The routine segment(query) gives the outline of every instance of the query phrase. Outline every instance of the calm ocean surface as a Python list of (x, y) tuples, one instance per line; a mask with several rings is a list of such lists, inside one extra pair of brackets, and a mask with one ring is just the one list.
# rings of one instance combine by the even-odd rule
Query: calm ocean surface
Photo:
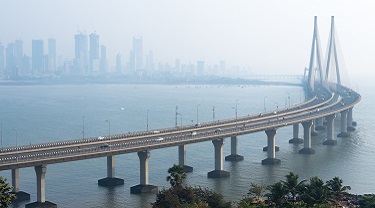
[[(268, 111), (289, 105), (288, 94), (292, 105), (304, 99), (303, 88), (287, 86), (213, 85), (154, 85), (88, 84), (86, 85), (44, 85), (0, 86), (0, 122), (3, 122), (3, 146), (16, 146), (16, 133), (19, 145), (82, 138), (83, 116), (84, 116), (85, 137), (95, 137), (108, 134), (110, 120), (110, 134), (145, 130), (147, 125), (147, 109), (149, 109), (149, 129), (175, 126), (175, 105), (181, 114), (178, 118), (178, 125), (190, 124), (196, 122), (198, 105), (199, 122), (209, 121), (213, 119), (213, 106), (215, 106), (215, 119), (235, 117), (234, 107), (238, 98), (238, 116), (263, 112), (265, 106)], [(283, 178), (290, 171), (297, 173), (301, 179), (308, 179), (313, 176), (318, 176), (325, 180), (338, 176), (344, 180), (344, 184), (352, 187), (351, 193), (375, 193), (374, 171), (375, 145), (375, 119), (373, 111), (375, 92), (370, 85), (360, 84), (361, 103), (354, 108), (353, 114), (354, 120), (358, 122), (357, 130), (347, 138), (337, 138), (337, 146), (322, 146), (326, 136), (324, 131), (312, 139), (312, 146), (317, 152), (313, 155), (299, 155), (298, 150), (302, 148), (302, 144), (293, 145), (288, 143), (292, 136), (292, 126), (282, 128), (278, 130), (276, 142), (280, 149), (275, 156), (282, 161), (281, 165), (271, 166), (261, 166), (261, 160), (266, 158), (266, 152), (261, 151), (266, 144), (266, 134), (262, 132), (240, 136), (238, 143), (238, 151), (246, 160), (238, 162), (224, 162), (224, 169), (231, 173), (231, 177), (226, 179), (208, 179), (206, 173), (214, 169), (214, 157), (213, 144), (209, 142), (187, 145), (187, 164), (194, 167), (194, 172), (188, 174), (187, 181), (189, 185), (207, 187), (223, 194), (227, 200), (238, 201), (247, 193), (251, 183), (262, 183), (269, 185)], [(155, 200), (155, 194), (130, 195), (130, 187), (139, 184), (139, 161), (136, 153), (116, 156), (116, 176), (125, 179), (125, 185), (113, 188), (106, 188), (97, 186), (97, 180), (106, 177), (106, 158), (48, 165), (46, 177), (46, 199), (62, 207), (150, 207), (150, 203)], [(170, 186), (166, 180), (167, 169), (178, 162), (178, 147), (152, 150), (149, 162), (149, 178), (150, 184), (159, 186), (159, 189)], [(36, 182), (34, 168), (20, 169), (20, 189), (31, 194), (31, 202), (36, 201)], [(230, 139), (227, 139), (224, 149), (225, 156), (230, 154)], [(11, 171), (0, 171), (0, 175), (7, 178), (11, 183)], [(340, 129), (340, 116), (336, 118), (335, 130), (337, 134)], [(12, 207), (24, 207), (26, 202)]]

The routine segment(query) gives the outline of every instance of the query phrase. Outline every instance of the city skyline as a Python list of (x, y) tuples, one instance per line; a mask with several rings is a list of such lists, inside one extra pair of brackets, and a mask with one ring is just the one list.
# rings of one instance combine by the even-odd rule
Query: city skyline
[[(128, 58), (128, 52), (132, 47), (132, 36), (143, 36), (144, 53), (153, 50), (153, 59), (165, 63), (175, 63), (175, 58), (179, 58), (182, 63), (194, 63), (198, 60), (205, 60), (206, 65), (213, 65), (223, 59), (228, 65), (233, 64), (250, 67), (256, 71), (268, 74), (296, 74), (308, 64), (312, 34), (313, 17), (318, 15), (318, 25), (320, 37), (324, 50), (328, 40), (330, 17), (335, 15), (337, 29), (348, 70), (352, 74), (371, 74), (373, 53), (375, 31), (369, 25), (375, 22), (375, 18), (372, 14), (375, 9), (375, 3), (363, 0), (354, 2), (350, 1), (325, 1), (303, 2), (290, 0), (280, 1), (238, 1), (234, 2), (220, 1), (195, 1), (177, 2), (166, 0), (161, 2), (145, 1), (127, 2), (114, 0), (109, 2), (93, 1), (94, 2), (58, 1), (52, 2), (37, 0), (31, 2), (13, 1), (5, 0), (3, 4), (3, 11), (0, 15), (3, 20), (17, 13), (17, 18), (0, 22), (0, 28), (4, 28), (0, 36), (0, 41), (4, 44), (19, 39), (23, 39), (25, 52), (31, 49), (31, 43), (27, 40), (55, 38), (61, 54), (70, 59), (74, 57), (74, 44), (70, 37), (80, 31), (87, 34), (94, 33), (100, 34), (100, 43), (107, 47), (108, 66), (115, 66), (117, 54), (121, 54), (123, 63)], [(43, 6), (43, 16), (35, 13)], [(73, 9), (70, 5), (75, 5)]]

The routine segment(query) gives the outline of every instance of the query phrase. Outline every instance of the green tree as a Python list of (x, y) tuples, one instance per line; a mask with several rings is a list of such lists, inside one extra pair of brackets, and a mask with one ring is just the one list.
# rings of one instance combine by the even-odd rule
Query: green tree
[(334, 177), (334, 178), (326, 182), (326, 184), (330, 192), (330, 195), (335, 199), (336, 203), (338, 203), (343, 195), (347, 195), (349, 193), (346, 191), (351, 189), (351, 187), (349, 186), (342, 186), (343, 180), (338, 177)]
[(169, 176), (167, 176), (166, 180), (169, 181), (172, 187), (177, 187), (182, 186), (182, 184), (184, 180), (186, 177), (186, 173), (184, 168), (182, 165), (178, 165), (174, 164), (171, 168), (168, 169)]
[(372, 195), (368, 196), (362, 196), (359, 200), (359, 204), (361, 208), (363, 207), (364, 208), (374, 208), (375, 206), (375, 195)]
[(251, 188), (249, 190), (248, 195), (253, 196), (255, 196), (257, 199), (258, 200), (264, 195), (265, 189), (266, 188), (263, 184), (259, 184), (261, 185), (251, 183)]
[(301, 194), (304, 190), (305, 188), (305, 184), (306, 180), (298, 181), (299, 176), (298, 175), (293, 173), (294, 172), (290, 172), (286, 175), (285, 176), (286, 180), (282, 182), (286, 190), (291, 194), (293, 198), (297, 196), (297, 194)]
[(276, 182), (276, 183), (267, 187), (267, 190), (270, 192), (265, 195), (269, 197), (269, 198), (277, 207), (281, 207), (284, 202), (285, 204), (285, 196), (287, 193), (287, 191), (284, 186), (282, 182)]
[(306, 189), (302, 196), (303, 201), (307, 203), (309, 207), (312, 207), (318, 205), (322, 205), (324, 206), (329, 204), (330, 203), (329, 192), (328, 188), (320, 178), (316, 177), (311, 177), (308, 185), (306, 185)]
[(14, 194), (10, 193), (10, 190), (14, 187), (12, 186), (6, 182), (7, 180), (6, 178), (0, 177), (0, 206), (1, 208), (5, 208), (9, 206), (16, 197)]

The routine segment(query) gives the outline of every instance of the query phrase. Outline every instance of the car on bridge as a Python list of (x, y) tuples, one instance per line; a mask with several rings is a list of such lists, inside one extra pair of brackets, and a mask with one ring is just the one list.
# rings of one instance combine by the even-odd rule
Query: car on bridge
[(161, 137), (157, 137), (159, 138), (156, 138), (153, 140), (158, 141), (163, 141), (165, 139)]
[(196, 133), (198, 132), (194, 131), (189, 134), (192, 136), (194, 136), (198, 134)]
[(105, 149), (105, 148), (109, 148), (111, 146), (107, 143), (103, 143), (105, 144), (100, 145), (100, 148)]

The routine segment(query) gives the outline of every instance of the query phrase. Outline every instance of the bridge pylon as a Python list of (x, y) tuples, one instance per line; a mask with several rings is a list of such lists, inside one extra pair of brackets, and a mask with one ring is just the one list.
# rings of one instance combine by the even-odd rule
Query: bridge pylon
[[(338, 54), (336, 44), (335, 36), (336, 36), (334, 20), (334, 16), (332, 16), (331, 19), (331, 23), (330, 34), (328, 43), (327, 56), (325, 68), (325, 72), (326, 72), (325, 76), (325, 80), (327, 81), (331, 78), (330, 75), (333, 76), (329, 73), (335, 73), (336, 76), (332, 77), (333, 79), (336, 78), (336, 80), (334, 80), (337, 84), (341, 84), (340, 68), (339, 65), (338, 58)], [(331, 71), (330, 65), (331, 67), (331, 62), (333, 62), (335, 69), (334, 71)]]
[(315, 16), (314, 19), (314, 27), (312, 45), (311, 51), (310, 60), (308, 71), (307, 84), (309, 89), (313, 94), (314, 90), (314, 84), (316, 80), (316, 76), (318, 76), (317, 78), (323, 85), (324, 79), (322, 67), (321, 50), (319, 35), (318, 33), (317, 20), (317, 16)]

